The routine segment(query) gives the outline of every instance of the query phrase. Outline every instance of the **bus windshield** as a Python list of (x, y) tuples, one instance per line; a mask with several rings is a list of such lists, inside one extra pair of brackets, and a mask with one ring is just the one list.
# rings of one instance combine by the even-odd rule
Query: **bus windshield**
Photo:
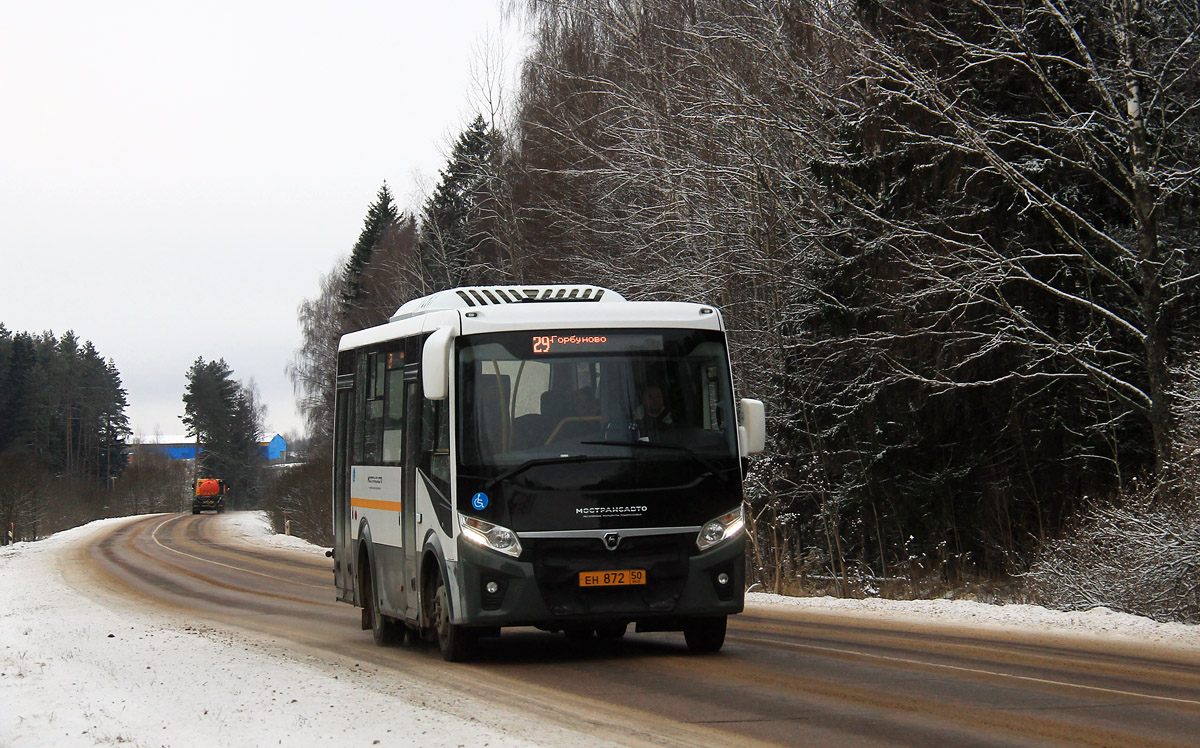
[(480, 477), (519, 479), (526, 466), (548, 465), (559, 459), (578, 461), (636, 459), (691, 463), (700, 472), (717, 463), (723, 470), (736, 455), (736, 428), (724, 335), (718, 331), (675, 329), (605, 329), (601, 330), (509, 332), (473, 335), (459, 339), (458, 398), (459, 470)]

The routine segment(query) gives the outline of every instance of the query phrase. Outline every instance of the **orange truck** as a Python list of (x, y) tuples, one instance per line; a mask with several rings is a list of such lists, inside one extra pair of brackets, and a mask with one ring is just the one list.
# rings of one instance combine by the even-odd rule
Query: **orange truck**
[(225, 510), (225, 503), (226, 485), (222, 479), (210, 478), (196, 479), (194, 487), (194, 495), (192, 507), (192, 514), (198, 514), (203, 510), (210, 509), (222, 514)]

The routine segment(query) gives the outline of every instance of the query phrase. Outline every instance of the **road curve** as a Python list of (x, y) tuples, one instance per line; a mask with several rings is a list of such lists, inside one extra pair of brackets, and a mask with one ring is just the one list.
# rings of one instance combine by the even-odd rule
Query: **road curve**
[(478, 661), (468, 665), (444, 664), (434, 647), (377, 648), (360, 626), (359, 610), (334, 601), (330, 563), (321, 557), (246, 545), (227, 533), (222, 515), (139, 517), (95, 537), (80, 553), (86, 561), (74, 583), (149, 602), (155, 606), (292, 644), (335, 660), (367, 661), (400, 677), (437, 684), (617, 743), (634, 746), (1138, 746), (1200, 746), (1200, 657), (1195, 652), (1045, 635), (1027, 635), (908, 623), (888, 624), (832, 614), (756, 609), (732, 618), (725, 647), (716, 655), (689, 655), (680, 634), (630, 635), (621, 640), (580, 642), (530, 629), (506, 630), (501, 638), (486, 640)]

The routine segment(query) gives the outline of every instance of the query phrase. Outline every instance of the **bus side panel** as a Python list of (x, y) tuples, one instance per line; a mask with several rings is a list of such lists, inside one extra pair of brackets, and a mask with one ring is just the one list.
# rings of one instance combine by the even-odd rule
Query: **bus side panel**
[(401, 485), (402, 467), (354, 465), (351, 469), (350, 489), (352, 518), (356, 526), (365, 521), (370, 528), (374, 557), (373, 575), (380, 593), (380, 605), (384, 612), (395, 617), (403, 616), (404, 561), (401, 519)]
[[(413, 537), (422, 539), (421, 543), (414, 542), (411, 548), (412, 554), (409, 568), (411, 569), (407, 616), (409, 620), (415, 622), (419, 620), (420, 600), (420, 579), (418, 575), (422, 554), (430, 534), (437, 535), (440, 558), (449, 568), (444, 569), (448, 577), (449, 591), (453, 599), (458, 594), (458, 586), (453, 575), (457, 558), (456, 547), (445, 529), (450, 526), (452, 511), (447, 501), (439, 500), (432, 495), (426, 480), (420, 475), (418, 470), (414, 470), (413, 494), (416, 508), (413, 520)], [(457, 600), (451, 599), (452, 610), (458, 610)]]
[(408, 590), (405, 580), (405, 568), (404, 547), (376, 543), (373, 544), (375, 569), (378, 581), (378, 589), (381, 595), (380, 608), (382, 612), (394, 618), (403, 619), (405, 614), (404, 606)]

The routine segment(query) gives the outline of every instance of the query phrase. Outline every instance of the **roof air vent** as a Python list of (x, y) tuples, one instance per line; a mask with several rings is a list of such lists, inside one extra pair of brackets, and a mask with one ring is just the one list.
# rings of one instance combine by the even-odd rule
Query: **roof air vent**
[(619, 294), (603, 287), (585, 285), (529, 285), (525, 286), (487, 286), (463, 287), (442, 291), (407, 302), (401, 306), (390, 319), (394, 321), (433, 311), (519, 303), (566, 302), (618, 302), (626, 300)]

